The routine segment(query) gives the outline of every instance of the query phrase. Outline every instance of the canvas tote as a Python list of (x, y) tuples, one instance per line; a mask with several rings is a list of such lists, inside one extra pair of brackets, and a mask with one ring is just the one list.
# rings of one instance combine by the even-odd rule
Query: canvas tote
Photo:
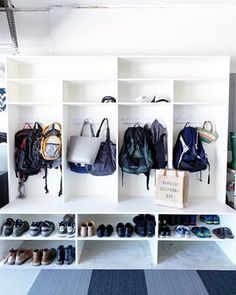
[(171, 207), (182, 208), (186, 207), (188, 199), (189, 183), (189, 172), (185, 171), (173, 170), (162, 169), (157, 171), (156, 180), (155, 203), (159, 205), (169, 206)]

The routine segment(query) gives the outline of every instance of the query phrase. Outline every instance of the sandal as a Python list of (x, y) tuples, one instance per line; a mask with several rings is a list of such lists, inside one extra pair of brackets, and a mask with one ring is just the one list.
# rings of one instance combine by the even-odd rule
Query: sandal
[(223, 231), (225, 236), (225, 238), (233, 239), (234, 237), (233, 233), (232, 232), (229, 228), (225, 227), (223, 227)]
[(219, 227), (221, 228), (217, 228), (213, 230), (213, 233), (220, 239), (225, 239), (225, 237), (224, 233), (223, 228)]

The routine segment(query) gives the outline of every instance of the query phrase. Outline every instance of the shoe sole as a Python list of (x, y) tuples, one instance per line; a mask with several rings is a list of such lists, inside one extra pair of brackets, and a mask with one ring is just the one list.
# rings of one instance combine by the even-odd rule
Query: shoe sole
[(64, 263), (64, 261), (56, 261), (56, 264), (61, 265), (65, 264)]
[(41, 264), (41, 262), (37, 263), (32, 263), (32, 266), (40, 266)]

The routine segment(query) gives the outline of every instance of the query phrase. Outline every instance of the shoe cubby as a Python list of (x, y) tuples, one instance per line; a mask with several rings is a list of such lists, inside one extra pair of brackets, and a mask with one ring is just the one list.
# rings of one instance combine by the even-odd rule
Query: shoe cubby
[[(136, 233), (134, 228), (135, 224), (132, 219), (138, 214), (121, 214), (123, 215), (117, 214), (99, 214), (89, 215), (85, 214), (87, 215), (79, 215), (77, 216), (78, 228), (78, 241), (83, 240), (99, 240), (97, 241), (106, 240), (124, 240), (128, 241), (135, 240), (156, 240), (156, 236), (158, 228), (157, 225), (155, 228), (156, 232), (154, 236), (152, 237), (147, 237), (149, 236), (142, 237), (137, 234)], [(92, 222), (91, 221), (95, 223), (95, 231), (93, 236), (89, 237), (90, 236), (82, 237), (81, 238), (80, 231), (80, 224), (83, 222), (90, 222), (88, 221)], [(131, 223), (133, 227), (133, 232), (131, 236), (132, 237), (121, 237), (117, 234), (116, 227), (118, 223), (123, 223), (124, 225), (127, 223)], [(112, 232), (111, 236), (107, 237), (106, 236), (100, 237), (97, 236), (96, 231), (99, 226), (99, 225), (103, 224), (106, 226), (110, 224), (113, 228), (113, 232)], [(155, 219), (158, 220), (158, 216), (155, 216)]]
[[(96, 269), (147, 269), (155, 267), (156, 263), (156, 250), (153, 251), (153, 243), (156, 247), (156, 242), (144, 240), (145, 241), (135, 241), (133, 240), (129, 242), (115, 241), (112, 240), (108, 241), (93, 241), (77, 241), (77, 255), (78, 267), (82, 269), (90, 269), (96, 265)], [(138, 257), (138, 263), (136, 262)]]
[[(57, 237), (56, 232), (47, 238), (32, 238), (26, 234), (19, 238), (0, 238), (0, 256), (5, 256), (10, 248), (25, 247), (57, 247), (61, 244), (70, 243), (76, 246), (76, 268), (179, 268), (202, 268), (205, 259), (191, 259), (203, 252), (208, 242), (211, 265), (216, 265), (215, 269), (231, 267), (236, 263), (235, 239), (221, 241), (214, 237), (205, 240), (192, 237), (187, 240), (172, 237), (164, 239), (158, 237), (158, 225), (159, 215), (188, 215), (215, 214), (220, 216), (222, 226), (228, 227), (236, 234), (235, 223), (235, 211), (225, 204), (228, 123), (229, 67), (229, 57), (224, 56), (13, 56), (1, 62), (0, 71), (5, 67), (7, 72), (0, 77), (0, 81), (7, 89), (7, 107), (5, 117), (8, 142), (6, 148), (9, 188), (9, 204), (1, 209), (1, 221), (8, 217), (25, 219), (27, 215), (29, 222), (38, 221), (42, 218), (54, 222), (57, 230), (60, 221), (66, 213), (76, 214), (76, 236), (70, 239)], [(199, 179), (199, 173), (190, 173), (189, 201), (187, 207), (181, 210), (176, 208), (157, 206), (154, 202), (156, 173), (152, 169), (149, 183), (150, 189), (146, 190), (146, 177), (142, 174), (138, 176), (124, 173), (122, 182), (122, 175), (118, 160), (123, 141), (125, 130), (137, 123), (141, 126), (152, 123), (156, 118), (168, 131), (168, 168), (172, 169), (173, 157), (173, 149), (178, 134), (188, 121), (193, 127), (201, 127), (206, 120), (211, 121), (219, 135), (216, 142), (204, 145), (210, 164), (210, 184), (207, 184), (207, 171), (202, 171), (202, 183)], [(18, 199), (18, 180), (15, 174), (14, 147), (14, 137), (16, 132), (23, 128), (25, 122), (34, 123), (36, 120), (44, 125), (57, 121), (62, 124), (62, 177), (63, 195), (58, 198), (61, 176), (60, 169), (48, 169), (49, 194), (45, 194), (43, 173), (30, 177), (25, 184), (26, 199)], [(117, 166), (115, 173), (109, 176), (98, 177), (87, 174), (78, 174), (70, 171), (67, 159), (70, 136), (79, 135), (84, 120), (89, 119), (96, 131), (104, 117), (109, 119), (112, 142), (116, 144)], [(155, 215), (157, 224), (155, 237), (145, 238), (134, 235), (129, 238), (119, 238), (116, 234), (116, 225), (120, 222), (131, 222), (134, 216), (142, 213)], [(81, 238), (78, 234), (78, 224), (85, 220), (94, 220), (97, 226), (101, 224), (111, 224), (114, 229), (112, 236), (107, 238), (89, 237)], [(136, 100), (142, 96), (168, 97), (170, 102), (149, 103)], [(118, 103), (100, 103), (103, 96), (113, 96)], [(211, 245), (217, 250), (211, 255)], [(101, 138), (105, 141), (105, 127)], [(214, 255), (218, 255), (215, 263), (212, 259)]]
[[(212, 242), (208, 240), (204, 242), (198, 241), (178, 241), (174, 242), (170, 241), (160, 241), (158, 244), (158, 268), (162, 269), (183, 270), (215, 270), (235, 270), (235, 266), (232, 261), (227, 255), (221, 248), (219, 244)], [(229, 251), (234, 251), (232, 243), (228, 250)]]
[(117, 99), (117, 84), (116, 80), (67, 80), (63, 82), (63, 101), (66, 103), (101, 103), (103, 97), (107, 96), (111, 96)]
[(0, 251), (0, 267), (6, 269), (4, 268), (23, 269), (32, 269), (32, 268), (36, 269), (40, 268), (51, 269), (62, 269), (60, 268), (67, 269), (73, 269), (76, 265), (76, 260), (71, 264), (67, 265), (69, 264), (64, 263), (61, 265), (56, 263), (57, 258), (55, 257), (51, 263), (47, 265), (43, 265), (35, 266), (32, 265), (32, 258), (29, 259), (22, 264), (20, 265), (12, 264), (14, 265), (8, 265), (5, 261), (9, 250), (14, 249), (16, 250), (19, 249), (33, 250), (38, 249), (42, 250), (45, 249), (49, 249), (53, 248), (57, 250), (57, 248), (61, 245), (65, 247), (67, 247), (71, 244), (74, 248), (75, 246), (75, 241), (57, 241), (53, 240), (47, 241), (40, 240), (34, 241), (30, 240), (27, 240), (23, 241), (0, 241), (0, 246), (1, 244)]
[[(64, 220), (63, 219), (64, 215), (62, 214), (9, 214), (0, 214), (0, 230), (1, 228), (0, 236), (0, 240), (63, 240), (71, 240), (75, 240), (76, 233), (73, 237), (67, 237), (66, 235), (62, 237), (58, 235), (59, 223)], [(24, 221), (22, 222), (27, 221), (29, 226), (29, 229), (26, 231), (21, 235), (17, 237), (12, 233), (12, 234), (8, 236), (4, 236), (3, 230), (3, 226), (5, 222), (6, 222), (8, 218), (10, 218), (14, 220), (15, 223), (17, 219)], [(43, 236), (42, 232), (35, 236), (32, 236), (30, 232), (30, 225), (31, 226), (33, 222), (40, 222), (40, 220), (43, 224), (46, 220), (47, 221), (54, 223), (54, 230), (53, 230), (48, 237)], [(75, 225), (75, 229), (76, 231), (76, 227)]]

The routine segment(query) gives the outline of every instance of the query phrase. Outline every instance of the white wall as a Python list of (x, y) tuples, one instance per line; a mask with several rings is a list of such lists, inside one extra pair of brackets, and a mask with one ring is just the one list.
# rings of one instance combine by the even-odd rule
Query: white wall
[(233, 57), (232, 71), (236, 72), (236, 36), (235, 32), (236, 24), (236, 6), (232, 7), (205, 8), (197, 7), (156, 8), (148, 9), (54, 9), (49, 12), (17, 12), (16, 19), (21, 54), (108, 54), (221, 54), (229, 54)]

